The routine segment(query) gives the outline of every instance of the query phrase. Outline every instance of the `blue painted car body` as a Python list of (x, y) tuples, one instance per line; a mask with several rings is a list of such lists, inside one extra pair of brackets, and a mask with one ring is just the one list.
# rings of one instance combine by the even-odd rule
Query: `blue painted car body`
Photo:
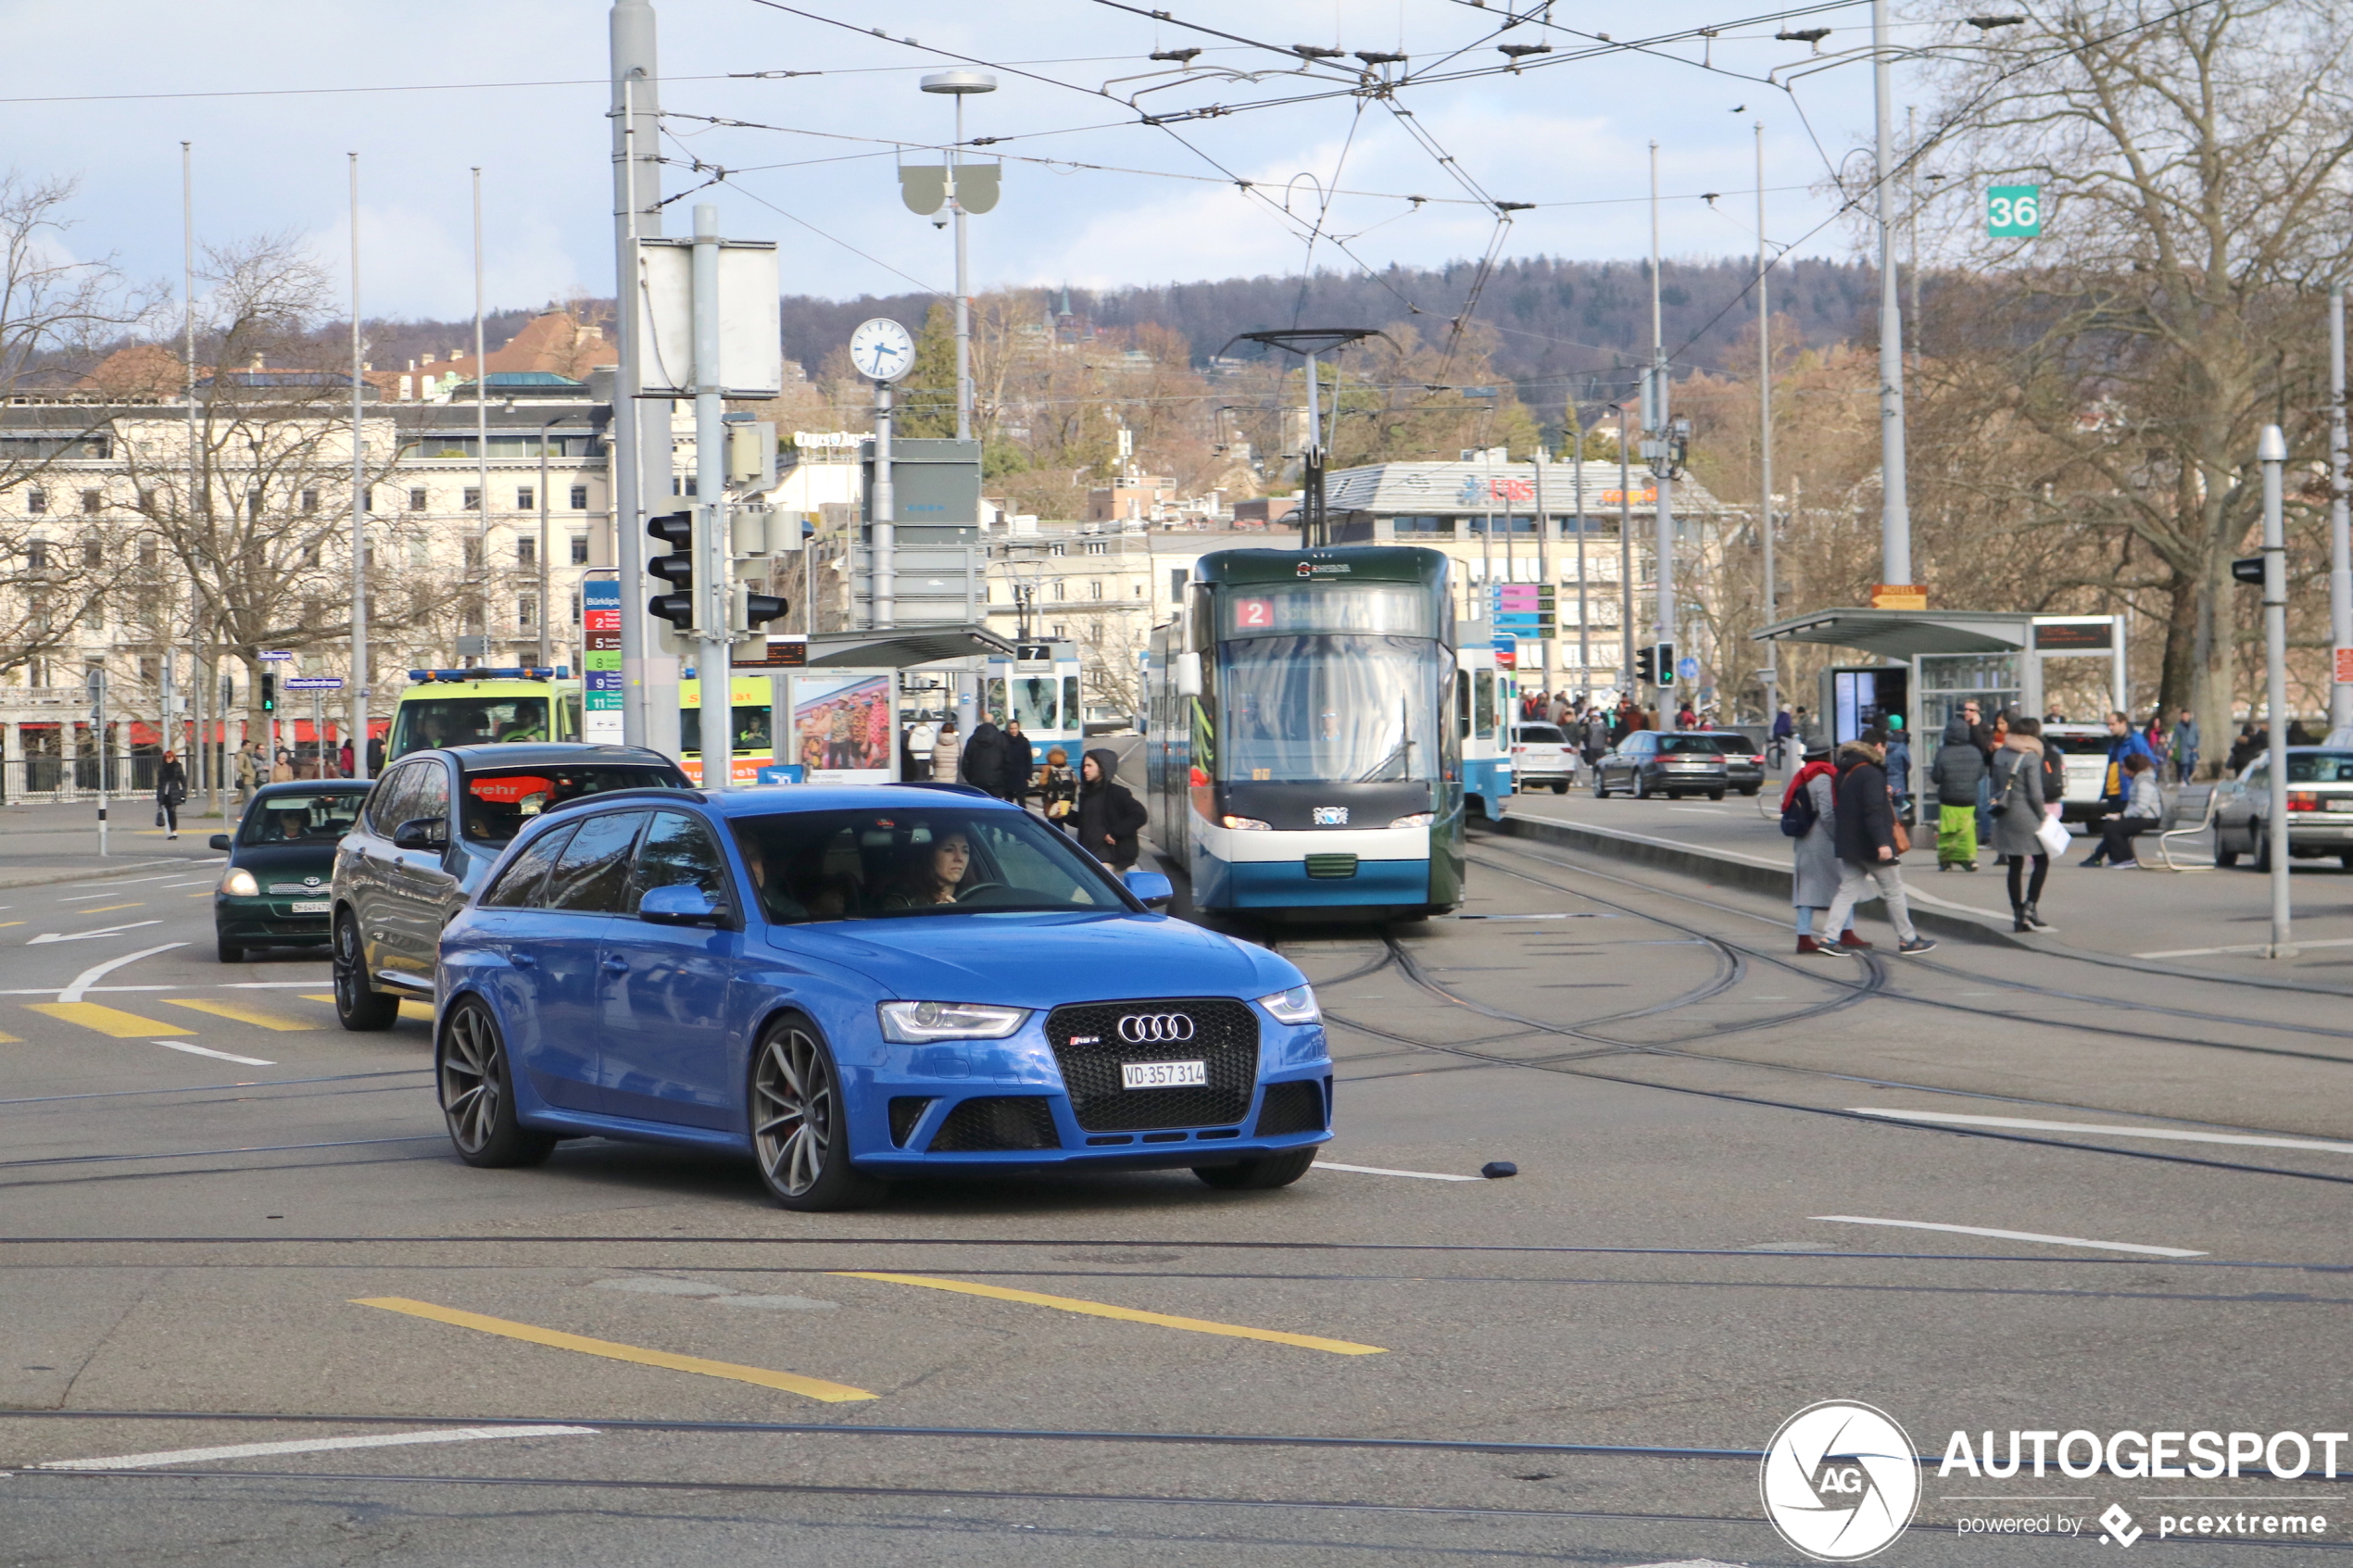
[[(907, 786), (795, 787), (587, 802), (552, 813), (517, 839), (441, 936), (437, 974), (443, 1025), (469, 996), (487, 1005), (508, 1047), (517, 1121), (529, 1129), (751, 1153), (748, 1104), (753, 1048), (771, 1022), (797, 1012), (817, 1024), (839, 1068), (852, 1165), (873, 1177), (1044, 1167), (1180, 1168), (1232, 1163), (1322, 1143), (1330, 1137), (1331, 1064), (1321, 1022), (1279, 1021), (1259, 1001), (1306, 984), (1279, 955), (1151, 910), (1072, 847), (1071, 857), (1105, 889), (1102, 910), (958, 909), (909, 918), (770, 920), (733, 825), (740, 819), (842, 810), (915, 813), (950, 804), (943, 792)], [(721, 928), (650, 923), (635, 915), (490, 907), (504, 871), (564, 824), (630, 809), (692, 813), (711, 827), (725, 859), (736, 918)], [(1255, 1062), (1222, 1113), (1202, 1124), (1139, 1123), (1098, 1095), (1076, 1103), (1051, 1026), (1056, 1010), (1102, 1004), (1106, 1019), (1165, 1014), (1189, 1002), (1198, 1015), (1255, 1024)], [(876, 1007), (887, 1001), (975, 1003), (1033, 1010), (1006, 1038), (899, 1043), (886, 1038)], [(1055, 1147), (972, 1148), (994, 1112), (965, 1102), (1010, 1098), (1047, 1104)], [(957, 809), (1026, 816), (1017, 807), (956, 792)], [(1069, 1012), (1057, 1026), (1072, 1050), (1093, 1040), (1072, 1030), (1098, 1014)], [(1182, 1048), (1145, 1046), (1135, 1061), (1180, 1056)], [(1147, 1122), (1172, 1102), (1148, 1100)]]

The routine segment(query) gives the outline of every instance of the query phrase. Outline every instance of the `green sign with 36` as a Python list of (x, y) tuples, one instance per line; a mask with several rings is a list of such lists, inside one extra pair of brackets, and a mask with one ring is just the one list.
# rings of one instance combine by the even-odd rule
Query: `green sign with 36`
[(1987, 201), (1988, 235), (1994, 238), (2036, 238), (2041, 233), (2042, 213), (2039, 186), (2032, 185), (1989, 187)]

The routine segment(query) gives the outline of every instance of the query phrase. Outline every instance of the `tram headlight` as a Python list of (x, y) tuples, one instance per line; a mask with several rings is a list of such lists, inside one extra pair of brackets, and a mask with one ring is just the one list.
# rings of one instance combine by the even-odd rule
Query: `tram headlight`
[(1321, 1015), (1311, 986), (1302, 985), (1277, 994), (1258, 998), (1258, 1003), (1280, 1022), (1294, 1025), (1302, 1025), (1320, 1022)]
[(1389, 825), (1393, 829), (1410, 829), (1429, 827), (1434, 821), (1434, 812), (1426, 811), (1405, 815), (1393, 820)]
[(1260, 820), (1228, 814), (1222, 817), (1222, 824), (1226, 829), (1240, 831), (1271, 831), (1271, 824)]

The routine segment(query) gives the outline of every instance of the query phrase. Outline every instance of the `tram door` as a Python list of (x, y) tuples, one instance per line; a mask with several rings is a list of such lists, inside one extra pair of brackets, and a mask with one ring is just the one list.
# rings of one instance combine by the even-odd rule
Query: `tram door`
[(1466, 799), (1491, 821), (1499, 820), (1514, 786), (1509, 737), (1511, 721), (1518, 704), (1514, 671), (1499, 668), (1494, 648), (1466, 647), (1457, 650), (1455, 720), (1460, 743)]

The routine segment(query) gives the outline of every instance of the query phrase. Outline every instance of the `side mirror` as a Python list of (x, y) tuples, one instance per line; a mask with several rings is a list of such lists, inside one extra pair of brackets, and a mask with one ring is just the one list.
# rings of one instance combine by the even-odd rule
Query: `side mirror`
[(400, 822), (394, 832), (393, 842), (396, 847), (405, 849), (444, 849), (447, 844), (445, 822), (440, 818), (418, 818)]
[(1202, 694), (1201, 654), (1187, 653), (1176, 656), (1174, 671), (1176, 692), (1179, 696), (1197, 697)]
[(1159, 872), (1130, 871), (1125, 874), (1124, 883), (1128, 892), (1149, 908), (1161, 908), (1170, 903), (1174, 896), (1173, 884), (1169, 876)]
[(233, 847), (231, 837), (226, 834), (216, 834), (211, 835), (208, 841), (209, 847), (215, 850), (226, 852), (231, 850)]
[(702, 888), (691, 884), (679, 884), (648, 890), (641, 898), (636, 911), (639, 918), (650, 923), (685, 926), (709, 925), (717, 923), (722, 917), (722, 910), (712, 903)]

